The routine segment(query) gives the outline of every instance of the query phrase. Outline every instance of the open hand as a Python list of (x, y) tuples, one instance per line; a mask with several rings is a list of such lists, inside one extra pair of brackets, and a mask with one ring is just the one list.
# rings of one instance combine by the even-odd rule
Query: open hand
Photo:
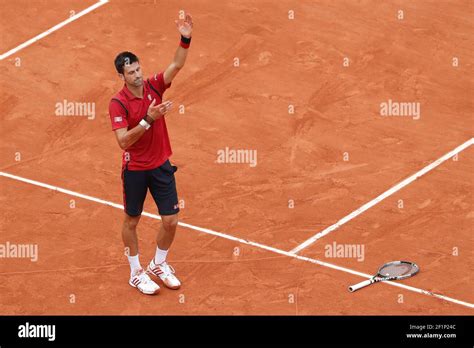
[(155, 120), (166, 114), (170, 109), (172, 105), (172, 101), (166, 101), (158, 105), (155, 105), (156, 101), (154, 98), (152, 102), (149, 106), (148, 110), (147, 115), (154, 120)]
[(190, 38), (192, 35), (193, 25), (192, 16), (188, 13), (186, 13), (185, 18), (184, 20), (176, 20), (175, 22), (180, 33), (182, 35), (187, 38)]

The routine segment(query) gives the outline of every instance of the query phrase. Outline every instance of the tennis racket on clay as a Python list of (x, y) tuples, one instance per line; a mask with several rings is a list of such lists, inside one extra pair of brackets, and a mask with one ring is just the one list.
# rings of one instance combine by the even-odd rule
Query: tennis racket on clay
[(400, 280), (408, 278), (413, 276), (419, 272), (419, 268), (417, 264), (411, 262), (405, 261), (393, 261), (383, 265), (378, 271), (376, 275), (370, 279), (361, 282), (351, 286), (347, 289), (351, 292), (353, 292), (377, 282), (383, 281)]

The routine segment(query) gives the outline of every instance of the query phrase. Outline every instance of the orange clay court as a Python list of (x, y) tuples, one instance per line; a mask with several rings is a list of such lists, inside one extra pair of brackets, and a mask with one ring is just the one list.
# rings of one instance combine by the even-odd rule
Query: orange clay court
[[(66, 314), (169, 315), (173, 314), (394, 315), (472, 315), (474, 306), (473, 189), (474, 155), (473, 138), (473, 3), (469, 1), (313, 1), (113, 0), (100, 2), (73, 0), (2, 1), (0, 54), (1, 82), (0, 244), (5, 247), (0, 263), (0, 306), (2, 315)], [(177, 292), (165, 288), (156, 296), (144, 296), (127, 284), (129, 268), (121, 240), (122, 209), (121, 152), (112, 133), (108, 111), (109, 100), (122, 86), (112, 63), (116, 53), (127, 49), (139, 55), (145, 77), (166, 68), (180, 40), (174, 22), (182, 9), (194, 15), (193, 40), (185, 66), (164, 96), (175, 105), (166, 117), (173, 153), (171, 161), (179, 167), (176, 177), (181, 208), (180, 223), (169, 257), (183, 284)], [(415, 261), (422, 271), (407, 280), (379, 283), (350, 294), (348, 286), (371, 277), (383, 263), (395, 260)], [(160, 223), (154, 201), (148, 196), (138, 231), (142, 260), (151, 258), (155, 249), (155, 235)], [(227, 148), (257, 150), (257, 163), (218, 163), (217, 152)], [(55, 105), (64, 101), (95, 104), (95, 117), (55, 115)], [(389, 101), (411, 103), (420, 107), (418, 115), (382, 115), (381, 104)], [(6, 245), (37, 245), (37, 259), (5, 255)], [(363, 257), (328, 255), (327, 251), (339, 245), (364, 247)], [(95, 8), (48, 33), (49, 29), (91, 7)], [(42, 33), (47, 35), (21, 46)]]

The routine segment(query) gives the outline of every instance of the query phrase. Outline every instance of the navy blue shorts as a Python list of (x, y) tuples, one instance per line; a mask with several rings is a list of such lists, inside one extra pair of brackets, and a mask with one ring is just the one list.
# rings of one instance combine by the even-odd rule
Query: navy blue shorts
[(157, 206), (160, 215), (172, 215), (179, 212), (178, 202), (178, 198), (174, 173), (176, 172), (177, 167), (172, 165), (168, 159), (164, 164), (157, 168), (151, 170), (135, 171), (130, 170), (125, 166), (122, 171), (123, 191), (123, 196), (125, 211), (129, 216), (137, 216), (141, 215), (148, 189), (149, 190)]

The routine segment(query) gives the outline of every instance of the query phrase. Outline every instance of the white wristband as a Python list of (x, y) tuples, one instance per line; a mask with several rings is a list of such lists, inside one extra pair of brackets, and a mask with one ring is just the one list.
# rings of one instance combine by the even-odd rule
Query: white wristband
[(146, 129), (144, 130), (148, 130), (151, 126), (150, 124), (143, 119), (138, 123)]

